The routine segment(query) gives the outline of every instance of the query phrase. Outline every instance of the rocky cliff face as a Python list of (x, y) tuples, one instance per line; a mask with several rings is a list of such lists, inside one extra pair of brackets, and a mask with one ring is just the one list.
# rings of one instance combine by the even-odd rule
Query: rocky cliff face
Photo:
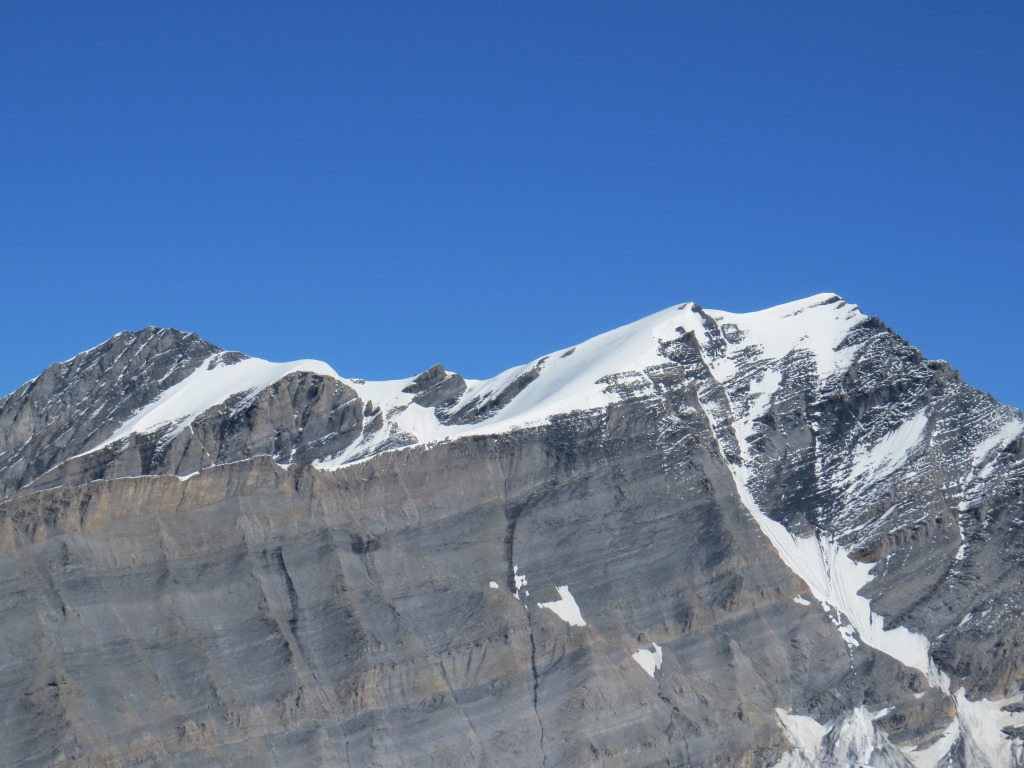
[(967, 386), (947, 364), (928, 361), (889, 329), (835, 296), (820, 296), (758, 313), (737, 315), (682, 305), (484, 381), (468, 381), (438, 366), (403, 382), (347, 380), (316, 360), (279, 365), (224, 352), (190, 335), (156, 329), (122, 335), (46, 372), (0, 402), (0, 688), (3, 702), (0, 765), (164, 765), (539, 766), (772, 765), (1021, 766), (1024, 720), (1022, 628), (1024, 418)]

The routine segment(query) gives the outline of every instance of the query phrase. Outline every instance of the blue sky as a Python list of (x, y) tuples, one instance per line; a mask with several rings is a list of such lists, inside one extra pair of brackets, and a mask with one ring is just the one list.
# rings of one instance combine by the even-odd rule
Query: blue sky
[(834, 291), (884, 320), (930, 356), (949, 359), (971, 384), (1024, 407), (1021, 285), (1024, 226), (1024, 3), (729, 3), (232, 2), (114, 3), (5, 3), (0, 10), (0, 244), (3, 283), (0, 391), (9, 392), (44, 368), (122, 330), (160, 324), (195, 331), (216, 344), (270, 359), (320, 358), (347, 376), (397, 379), (439, 362), (470, 377), (483, 377), (682, 301), (742, 312), (825, 291)]

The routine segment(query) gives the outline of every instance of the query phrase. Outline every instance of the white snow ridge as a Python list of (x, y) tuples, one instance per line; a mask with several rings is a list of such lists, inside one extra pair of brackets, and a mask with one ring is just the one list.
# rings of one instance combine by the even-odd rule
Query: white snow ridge
[[(257, 358), (246, 358), (234, 362), (224, 361), (222, 352), (209, 357), (187, 378), (160, 394), (158, 398), (141, 408), (106, 439), (84, 453), (92, 453), (134, 434), (144, 434), (169, 425), (174, 425), (167, 436), (168, 440), (186, 429), (198, 416), (240, 394), (254, 396), (292, 373), (308, 372), (339, 380), (338, 374), (327, 364), (316, 360), (304, 360), (287, 363), (273, 363)], [(249, 400), (243, 399), (238, 408), (244, 407)]]

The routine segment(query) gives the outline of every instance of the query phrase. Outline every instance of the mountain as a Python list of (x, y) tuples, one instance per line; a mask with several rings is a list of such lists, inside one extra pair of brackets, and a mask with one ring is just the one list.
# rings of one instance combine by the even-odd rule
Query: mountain
[(948, 363), (928, 360), (881, 322), (834, 295), (821, 296), (744, 315), (680, 305), (483, 381), (467, 380), (439, 365), (407, 380), (376, 382), (344, 378), (322, 362), (271, 363), (220, 349), (190, 334), (155, 328), (125, 333), (48, 370), (0, 401), (0, 765), (229, 765), (468, 766), (1024, 766), (1024, 416), (965, 384)]

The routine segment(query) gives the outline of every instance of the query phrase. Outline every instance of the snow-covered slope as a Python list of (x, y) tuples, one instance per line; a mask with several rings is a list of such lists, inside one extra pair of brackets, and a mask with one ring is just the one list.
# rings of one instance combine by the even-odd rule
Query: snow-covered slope
[[(136, 410), (103, 439), (78, 454), (97, 451), (134, 435), (163, 431), (165, 440), (178, 434), (201, 415), (231, 402), (236, 411), (276, 382), (293, 373), (306, 372), (340, 381), (355, 391), (361, 401), (383, 411), (384, 427), (367, 431), (341, 454), (322, 457), (316, 464), (323, 468), (337, 467), (391, 448), (430, 443), (470, 435), (492, 434), (537, 426), (564, 414), (601, 409), (625, 396), (639, 396), (652, 389), (646, 370), (669, 362), (662, 352), (665, 345), (684, 333), (704, 333), (705, 317), (711, 317), (723, 327), (745, 339), (735, 352), (742, 357), (754, 350), (765, 360), (779, 359), (799, 349), (811, 354), (823, 377), (841, 369), (854, 350), (837, 348), (850, 329), (866, 319), (856, 308), (827, 293), (767, 310), (743, 315), (711, 311), (704, 314), (692, 303), (674, 307), (481, 381), (468, 381), (460, 397), (442, 408), (421, 405), (411, 388), (417, 377), (390, 381), (368, 381), (340, 376), (328, 364), (313, 359), (281, 364), (237, 355), (211, 354), (187, 377)], [(736, 370), (730, 355), (716, 360), (716, 375), (728, 375)], [(457, 423), (450, 416), (477, 405), (475, 418)], [(760, 381), (762, 395), (770, 398), (769, 377)]]
[(234, 401), (234, 407), (239, 410), (245, 407), (256, 395), (290, 374), (301, 372), (339, 378), (330, 366), (320, 361), (306, 360), (289, 363), (273, 363), (255, 358), (229, 359), (220, 352), (209, 357), (187, 378), (163, 392), (152, 402), (137, 411), (112, 434), (89, 451), (96, 451), (134, 434), (140, 434), (166, 429), (165, 438), (172, 438), (186, 428), (199, 416), (230, 401)]
[[(341, 466), (357, 458), (366, 458), (400, 434), (406, 438), (401, 444), (424, 444), (463, 436), (501, 433), (549, 423), (552, 418), (577, 412), (599, 410), (623, 398), (641, 396), (654, 390), (646, 370), (669, 363), (663, 347), (686, 333), (703, 333), (706, 316), (745, 340), (733, 353), (740, 358), (756, 352), (765, 361), (780, 359), (798, 350), (813, 357), (822, 377), (833, 375), (847, 364), (855, 350), (839, 347), (850, 330), (867, 319), (858, 309), (827, 293), (760, 312), (741, 314), (711, 311), (704, 313), (692, 303), (673, 307), (568, 348), (555, 352), (482, 381), (470, 381), (459, 399), (442, 410), (417, 405), (408, 390), (413, 379), (379, 382), (345, 379), (363, 400), (381, 408), (388, 428), (356, 442), (342, 455), (326, 458), (317, 465), (326, 468)], [(472, 405), (494, 403), (525, 379), (527, 383), (500, 407), (488, 410), (470, 423), (453, 423), (446, 417)], [(716, 374), (728, 375), (737, 369), (730, 355), (717, 360)], [(770, 375), (760, 381), (762, 395), (770, 399)]]

